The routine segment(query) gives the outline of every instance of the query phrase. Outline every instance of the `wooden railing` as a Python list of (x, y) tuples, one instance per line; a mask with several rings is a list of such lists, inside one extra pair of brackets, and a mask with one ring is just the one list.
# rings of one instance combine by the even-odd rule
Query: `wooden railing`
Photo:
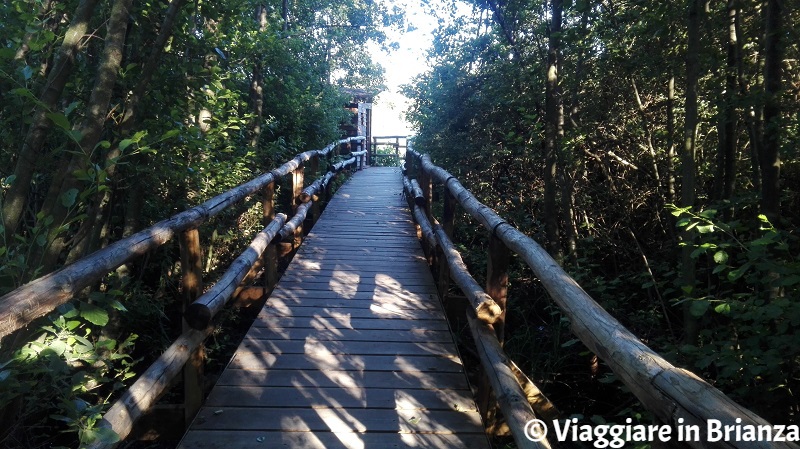
[[(405, 154), (408, 140), (408, 136), (373, 136), (369, 145), (370, 158), (372, 165), (387, 166), (399, 166), (401, 159)], [(389, 153), (379, 153), (378, 148), (390, 148)]]
[[(539, 244), (505, 221), (490, 208), (483, 204), (450, 173), (432, 163), (430, 157), (408, 148), (404, 173), (416, 175), (416, 179), (404, 178), (405, 191), (420, 229), (429, 259), (439, 265), (437, 285), (444, 300), (451, 277), (469, 299), (471, 306), (468, 321), (474, 337), (482, 365), (518, 447), (549, 447), (547, 440), (536, 443), (527, 438), (525, 425), (536, 415), (529, 401), (532, 396), (541, 402), (534, 404), (542, 419), (551, 419), (552, 405), (540, 395), (529, 392), (532, 385), (519, 371), (503, 352), (501, 345), (505, 318), (509, 255), (514, 252), (531, 268), (552, 299), (569, 319), (572, 331), (588, 348), (604, 361), (641, 402), (660, 422), (676, 427), (699, 426), (701, 434), (699, 441), (686, 441), (690, 446), (698, 448), (799, 448), (791, 442), (751, 441), (725, 441), (709, 442), (705, 434), (709, 420), (718, 420), (722, 425), (745, 426), (761, 426), (770, 425), (764, 419), (734, 402), (718, 390), (691, 372), (673, 365), (643, 343), (588, 295)], [(487, 285), (485, 291), (471, 277), (451, 241), (457, 204), (483, 227), (489, 236)], [(441, 185), (445, 193), (441, 223), (431, 215), (434, 183)]]
[[(187, 424), (200, 408), (202, 400), (202, 343), (212, 330), (211, 319), (233, 297), (239, 288), (253, 279), (262, 267), (265, 273), (265, 291), (277, 282), (278, 245), (287, 245), (292, 249), (297, 247), (302, 236), (303, 222), (315, 222), (320, 213), (319, 204), (328, 198), (334, 177), (346, 168), (361, 169), (366, 163), (367, 150), (350, 151), (350, 158), (328, 166), (330, 170), (306, 188), (303, 183), (305, 163), (309, 163), (309, 171), (316, 176), (320, 158), (328, 158), (351, 146), (360, 147), (364, 137), (353, 137), (336, 142), (322, 149), (302, 153), (275, 169), (207, 201), (106, 247), (57, 271), (30, 282), (0, 298), (0, 338), (14, 332), (73, 298), (76, 293), (97, 282), (116, 268), (158, 247), (177, 235), (180, 239), (182, 276), (181, 285), (186, 319), (183, 332), (159, 358), (152, 364), (105, 414), (100, 426), (112, 429), (122, 440), (130, 433), (135, 422), (144, 415), (173, 382), (174, 377), (184, 371), (184, 411)], [(215, 284), (203, 295), (201, 251), (198, 227), (217, 214), (259, 191), (262, 195), (264, 228)], [(291, 175), (291, 220), (283, 213), (275, 213), (275, 185), (281, 178)], [(90, 447), (105, 447), (99, 441)]]
[[(323, 149), (304, 152), (277, 168), (235, 188), (221, 194), (199, 205), (173, 216), (135, 234), (115, 242), (100, 250), (54, 272), (41, 277), (12, 291), (0, 298), (0, 339), (19, 329), (71, 299), (80, 291), (98, 281), (118, 267), (157, 248), (172, 239), (176, 234), (189, 232), (197, 228), (209, 219), (260, 190), (265, 190), (265, 203), (272, 200), (275, 182), (287, 175), (294, 174), (293, 187), (296, 193), (293, 197), (297, 198), (302, 190), (303, 164), (310, 161), (312, 171), (317, 171), (319, 157), (329, 157), (342, 146), (355, 142), (362, 142), (365, 137), (352, 137), (329, 145)], [(273, 213), (265, 211), (267, 215)]]

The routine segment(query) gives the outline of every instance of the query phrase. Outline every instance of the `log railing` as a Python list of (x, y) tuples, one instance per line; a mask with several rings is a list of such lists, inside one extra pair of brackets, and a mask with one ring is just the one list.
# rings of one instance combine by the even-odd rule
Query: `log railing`
[[(723, 425), (746, 426), (767, 426), (768, 422), (749, 410), (735, 403), (721, 392), (691, 372), (673, 365), (643, 343), (588, 295), (539, 244), (505, 221), (490, 208), (483, 204), (450, 173), (432, 163), (430, 157), (409, 148), (406, 153), (405, 174), (416, 174), (419, 188), (409, 179), (404, 179), (405, 192), (420, 230), (431, 262), (439, 263), (439, 290), (444, 300), (451, 276), (470, 301), (469, 322), (483, 367), (496, 398), (519, 447), (547, 447), (547, 440), (534, 444), (525, 434), (525, 424), (535, 415), (526, 398), (531, 396), (525, 389), (531, 386), (502, 350), (508, 259), (510, 252), (516, 253), (533, 271), (553, 300), (570, 320), (572, 332), (592, 351), (601, 358), (654, 416), (663, 423), (674, 427), (697, 425), (701, 433), (699, 440), (685, 442), (695, 448), (799, 448), (791, 442), (759, 441), (723, 441), (709, 442), (705, 433), (709, 420), (716, 420)], [(485, 292), (479, 291), (450, 242), (456, 203), (489, 233), (489, 245), (487, 283)], [(441, 185), (444, 191), (444, 211), (441, 225), (431, 214), (432, 191), (434, 183)], [(546, 401), (546, 407), (535, 404), (540, 415), (546, 420), (553, 408)]]
[[(407, 147), (408, 136), (373, 136), (369, 143), (372, 165), (395, 166), (399, 166), (401, 159), (401, 148), (403, 155)], [(379, 153), (377, 149), (391, 147), (390, 153)]]
[[(330, 166), (329, 172), (320, 177), (307, 187), (293, 185), (294, 198), (291, 203), (300, 202), (294, 209), (294, 216), (290, 219), (283, 213), (273, 214), (272, 203), (273, 188), (266, 189), (264, 218), (272, 217), (268, 224), (253, 240), (250, 245), (230, 266), (213, 287), (186, 307), (184, 317), (188, 325), (183, 332), (172, 344), (105, 413), (99, 426), (113, 430), (122, 440), (130, 434), (137, 420), (147, 412), (172, 383), (172, 379), (188, 367), (192, 360), (192, 355), (201, 350), (204, 341), (212, 332), (211, 319), (234, 297), (237, 288), (257, 271), (257, 262), (282, 241), (294, 240), (315, 204), (328, 196), (331, 182), (336, 175), (348, 167), (358, 171), (365, 166), (366, 150), (350, 152), (350, 158)], [(197, 406), (186, 410), (188, 424), (199, 408), (199, 400)], [(88, 447), (96, 449), (109, 446), (99, 441)], [(267, 271), (274, 268), (275, 260), (266, 261)], [(321, 151), (311, 157), (327, 156), (328, 152)], [(353, 138), (336, 143), (343, 144), (361, 139)], [(293, 179), (302, 183), (302, 176), (294, 175)], [(289, 173), (296, 173), (302, 167), (294, 167)], [(315, 221), (318, 215), (310, 217)]]
[[(144, 415), (173, 382), (177, 375), (184, 371), (184, 411), (187, 424), (200, 407), (202, 400), (202, 344), (212, 330), (211, 319), (263, 267), (265, 272), (265, 290), (277, 282), (277, 247), (282, 240), (292, 247), (296, 247), (304, 221), (318, 218), (319, 213), (309, 213), (330, 195), (331, 180), (346, 168), (360, 169), (365, 165), (366, 151), (351, 151), (349, 159), (329, 165), (329, 171), (307, 187), (303, 186), (304, 163), (309, 162), (310, 171), (316, 176), (320, 160), (339, 153), (342, 148), (360, 147), (364, 137), (353, 137), (336, 142), (322, 149), (302, 153), (275, 169), (207, 201), (104, 248), (57, 271), (30, 282), (0, 298), (0, 338), (12, 333), (71, 299), (81, 290), (99, 281), (111, 271), (167, 242), (177, 234), (180, 238), (182, 277), (181, 282), (185, 322), (183, 332), (161, 356), (152, 364), (105, 414), (100, 426), (112, 429), (122, 440), (130, 434), (136, 421)], [(202, 285), (201, 251), (198, 228), (210, 218), (260, 191), (263, 195), (263, 214), (265, 227), (215, 284), (204, 295)], [(274, 214), (275, 183), (287, 175), (292, 178), (291, 220), (284, 213)], [(105, 447), (104, 443), (98, 442), (90, 447)]]
[(0, 339), (21, 328), (71, 299), (80, 291), (98, 281), (116, 268), (161, 246), (177, 235), (197, 228), (209, 219), (241, 201), (246, 197), (266, 188), (283, 177), (298, 172), (305, 162), (332, 155), (342, 145), (363, 141), (365, 137), (355, 137), (341, 140), (322, 149), (304, 152), (279, 167), (248, 182), (240, 185), (201, 204), (171, 217), (128, 237), (115, 242), (102, 249), (71, 264), (22, 286), (0, 298)]

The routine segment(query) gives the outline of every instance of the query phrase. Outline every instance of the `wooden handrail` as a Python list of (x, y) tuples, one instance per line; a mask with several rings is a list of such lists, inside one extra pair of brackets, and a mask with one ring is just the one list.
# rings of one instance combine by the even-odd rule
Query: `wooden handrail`
[[(213, 287), (187, 307), (185, 318), (191, 328), (182, 333), (165, 352), (157, 359), (111, 407), (104, 415), (99, 425), (112, 430), (122, 439), (130, 434), (136, 421), (144, 415), (172, 383), (172, 379), (179, 374), (191, 356), (201, 345), (212, 329), (211, 320), (233, 296), (236, 289), (268, 247), (294, 234), (295, 230), (301, 225), (314, 201), (310, 200), (299, 205), (293, 217), (288, 222), (285, 214), (278, 214), (254, 239), (246, 250), (236, 259)], [(346, 161), (340, 170), (329, 173), (318, 179), (304, 191), (313, 197), (324, 187), (321, 181), (349, 166), (358, 166), (358, 157), (353, 157)], [(106, 448), (111, 445), (98, 441), (88, 446), (93, 449)], [(287, 172), (291, 173), (297, 167)]]
[[(231, 297), (238, 284), (272, 240), (286, 220), (286, 216), (279, 213), (270, 224), (258, 234), (251, 244), (234, 262), (213, 288), (194, 302), (187, 311), (187, 321), (195, 327), (186, 331), (178, 337), (166, 351), (159, 357), (109, 409), (104, 415), (100, 425), (114, 431), (122, 440), (130, 434), (136, 421), (144, 415), (172, 383), (172, 379), (179, 374), (193, 352), (199, 348), (212, 329), (209, 325), (211, 319), (220, 310)], [(96, 448), (107, 447), (105, 443), (99, 441), (88, 447)]]
[(256, 236), (246, 251), (237, 258), (223, 276), (216, 282), (212, 288), (189, 305), (184, 313), (184, 318), (193, 329), (202, 330), (209, 326), (212, 318), (226, 303), (245, 277), (248, 272), (285, 224), (287, 219), (286, 215), (281, 213), (276, 215), (272, 222)]
[(22, 286), (0, 297), (0, 339), (23, 327), (35, 319), (45, 315), (72, 298), (79, 292), (100, 279), (116, 268), (162, 245), (179, 233), (197, 227), (209, 219), (282, 177), (293, 172), (305, 162), (315, 157), (327, 157), (338, 145), (364, 140), (363, 135), (340, 140), (327, 146), (321, 150), (313, 150), (299, 154), (278, 168), (214, 197), (199, 205), (171, 217), (128, 237), (115, 242), (73, 263)]
[(770, 425), (763, 418), (736, 403), (692, 372), (674, 366), (642, 342), (606, 311), (581, 288), (538, 243), (509, 224), (490, 208), (479, 201), (450, 173), (432, 163), (429, 155), (424, 155), (410, 148), (407, 155), (418, 162), (423, 173), (444, 186), (456, 199), (466, 212), (523, 259), (543, 285), (553, 300), (570, 320), (572, 331), (588, 348), (601, 358), (645, 406), (662, 422), (674, 426), (698, 425), (701, 430), (701, 441), (686, 442), (694, 448), (800, 448), (791, 442), (749, 442), (729, 441), (709, 442), (704, 433), (710, 420), (718, 420), (722, 425), (751, 426)]
[(494, 391), (496, 399), (506, 419), (518, 448), (547, 449), (551, 447), (546, 437), (541, 441), (532, 441), (526, 437), (526, 424), (536, 417), (522, 385), (518, 382), (512, 366), (501, 345), (491, 324), (496, 321), (502, 310), (494, 301), (478, 284), (470, 274), (460, 255), (444, 230), (437, 222), (431, 224), (426, 215), (412, 198), (413, 187), (408, 178), (404, 176), (404, 188), (415, 218), (424, 238), (431, 247), (438, 247), (441, 251), (450, 274), (469, 300), (473, 308), (468, 310), (468, 321), (482, 366)]

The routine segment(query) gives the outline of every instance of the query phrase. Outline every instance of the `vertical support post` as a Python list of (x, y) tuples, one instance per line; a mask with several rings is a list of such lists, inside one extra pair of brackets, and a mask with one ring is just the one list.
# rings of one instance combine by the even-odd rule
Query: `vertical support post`
[[(183, 306), (182, 311), (190, 304), (201, 295), (203, 289), (202, 282), (202, 252), (198, 229), (191, 229), (182, 233), (180, 237), (181, 266), (182, 274), (181, 285)], [(203, 386), (204, 348), (202, 344), (189, 358), (183, 369), (184, 389), (184, 422), (186, 429), (202, 405), (203, 395)], [(184, 319), (182, 326), (184, 332), (191, 328)]]
[[(278, 263), (277, 247), (273, 244), (269, 244), (263, 253), (264, 265), (264, 295), (267, 295), (277, 283), (278, 279), (277, 269)], [(275, 198), (276, 182), (273, 181), (264, 188), (262, 205), (263, 205), (262, 223), (265, 228), (275, 217)]]
[(431, 207), (433, 203), (433, 190), (432, 179), (430, 175), (425, 171), (424, 167), (420, 166), (420, 173), (418, 181), (423, 192), (424, 197), (426, 201), (425, 209), (426, 215), (431, 223), (433, 223), (433, 219)]
[[(304, 167), (300, 165), (292, 174), (291, 206), (292, 214), (295, 214), (299, 205), (299, 198), (302, 192), (304, 181)], [(297, 249), (302, 241), (303, 228), (302, 226), (298, 226), (294, 234), (294, 239), (292, 243), (292, 249)]]
[(371, 102), (366, 110), (366, 131), (365, 135), (364, 146), (367, 151), (367, 155), (365, 157), (365, 162), (368, 166), (373, 164), (373, 149), (371, 148), (372, 132), (372, 105)]
[[(319, 217), (320, 213), (320, 201), (313, 201), (309, 215), (305, 221), (306, 226), (306, 230), (310, 230), (316, 222)], [(309, 170), (311, 175), (311, 180), (316, 180), (318, 176), (319, 170), (319, 157), (320, 156), (316, 155), (311, 158), (309, 166)]]
[(486, 293), (499, 305), (502, 310), (500, 317), (493, 325), (495, 331), (499, 342), (502, 346), (504, 342), (504, 332), (506, 313), (506, 307), (508, 287), (508, 270), (511, 252), (504, 242), (500, 239), (492, 232), (489, 238), (487, 260)]
[[(489, 238), (489, 243), (487, 253), (486, 293), (501, 307), (502, 311), (500, 318), (493, 325), (494, 329), (501, 346), (504, 342), (504, 333), (508, 284), (508, 270), (511, 252), (505, 244), (492, 232)], [(499, 412), (495, 398), (488, 379), (485, 374), (481, 374), (479, 381), (477, 402), (483, 418), (490, 432), (498, 429), (498, 418)]]
[(399, 137), (395, 137), (395, 143), (394, 147), (395, 153), (395, 166), (398, 166), (400, 162), (399, 149), (400, 148)]
[(408, 150), (410, 149), (407, 145), (406, 150), (405, 161), (406, 175), (410, 180), (413, 177), (414, 159), (410, 151)]
[[(434, 223), (432, 213), (433, 190), (432, 179), (421, 164), (419, 170), (418, 181), (423, 192), (423, 195), (425, 199), (425, 213), (430, 223)], [(424, 247), (428, 260), (428, 264), (433, 267), (437, 258), (436, 248), (424, 243)]]
[[(444, 185), (444, 199), (442, 220), (441, 224), (444, 231), (447, 236), (452, 239), (454, 228), (454, 224), (456, 200)], [(448, 308), (448, 303), (447, 296), (449, 290), (450, 280), (449, 266), (445, 257), (438, 257), (438, 265), (437, 288), (441, 299), (446, 309)]]

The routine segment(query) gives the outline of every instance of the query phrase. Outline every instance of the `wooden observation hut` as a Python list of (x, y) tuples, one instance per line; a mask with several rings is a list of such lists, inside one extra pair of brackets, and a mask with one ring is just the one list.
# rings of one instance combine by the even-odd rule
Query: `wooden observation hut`
[(345, 137), (366, 136), (365, 147), (368, 150), (367, 161), (368, 166), (371, 162), (373, 157), (371, 146), (367, 144), (372, 140), (372, 105), (375, 94), (362, 89), (347, 88), (342, 91), (350, 97), (350, 102), (345, 104), (345, 108), (353, 113), (350, 123), (343, 124), (342, 128), (345, 133)]

